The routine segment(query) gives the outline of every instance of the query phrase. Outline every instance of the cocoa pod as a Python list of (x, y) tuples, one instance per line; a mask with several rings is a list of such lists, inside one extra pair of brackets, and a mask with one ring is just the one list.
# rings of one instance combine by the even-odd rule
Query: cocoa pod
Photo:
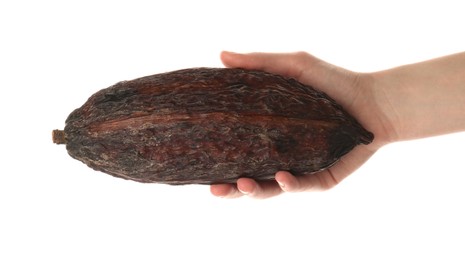
[(83, 106), (73, 111), (67, 119), (64, 130), (53, 130), (53, 141), (58, 144), (65, 144), (69, 155), (94, 169), (118, 177), (140, 182), (151, 182), (171, 184), (197, 184), (232, 183), (242, 176), (260, 180), (270, 180), (278, 170), (286, 170), (296, 175), (309, 174), (328, 168), (359, 144), (368, 144), (374, 139), (373, 134), (366, 130), (338, 104), (324, 93), (302, 84), (296, 80), (260, 71), (224, 68), (193, 68), (148, 76), (115, 84), (92, 95)]

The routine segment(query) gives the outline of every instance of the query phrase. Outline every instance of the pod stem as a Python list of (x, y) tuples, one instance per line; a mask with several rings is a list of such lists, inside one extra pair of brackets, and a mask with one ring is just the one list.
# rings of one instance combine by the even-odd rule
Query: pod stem
[(52, 135), (53, 143), (58, 144), (66, 144), (66, 140), (65, 133), (63, 130), (53, 130)]

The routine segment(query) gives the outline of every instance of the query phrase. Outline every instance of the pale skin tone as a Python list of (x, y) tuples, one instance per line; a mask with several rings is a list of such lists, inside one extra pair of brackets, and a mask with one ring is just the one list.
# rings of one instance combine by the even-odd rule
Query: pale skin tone
[(236, 184), (223, 184), (211, 185), (211, 193), (217, 197), (234, 198), (246, 195), (255, 198), (266, 198), (278, 195), (284, 192), (296, 192), (326, 190), (332, 188), (356, 170), (384, 145), (395, 142), (465, 131), (465, 52), (372, 73), (358, 73), (332, 65), (304, 52), (279, 54), (271, 53), (258, 53), (242, 54), (223, 52), (220, 57), (225, 66), (261, 70), (294, 78), (303, 83), (324, 91), (339, 103), (367, 129), (374, 133), (375, 139), (371, 144), (358, 146), (340, 160), (337, 164), (326, 170), (315, 174), (296, 177), (285, 171), (276, 172), (275, 181), (258, 182), (248, 178), (240, 178)]

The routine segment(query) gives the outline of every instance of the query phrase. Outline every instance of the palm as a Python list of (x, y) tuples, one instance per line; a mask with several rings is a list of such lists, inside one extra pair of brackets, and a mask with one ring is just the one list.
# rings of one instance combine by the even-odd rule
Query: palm
[(327, 93), (358, 119), (364, 126), (375, 134), (375, 139), (372, 144), (365, 146), (358, 146), (331, 168), (316, 174), (296, 177), (287, 172), (277, 172), (276, 177), (277, 182), (264, 182), (258, 183), (253, 180), (245, 178), (239, 179), (236, 186), (226, 184), (212, 185), (211, 190), (213, 194), (218, 196), (235, 197), (247, 193), (253, 196), (262, 198), (276, 195), (283, 191), (299, 191), (328, 189), (336, 185), (365, 162), (376, 150), (389, 140), (386, 130), (386, 126), (382, 119), (382, 115), (376, 112), (377, 108), (371, 96), (371, 83), (368, 77), (333, 66), (305, 53), (283, 54), (266, 54), (258, 53), (246, 55), (223, 53), (222, 58), (224, 64), (229, 67), (242, 67), (248, 69), (258, 69), (294, 78), (301, 82), (315, 87)]

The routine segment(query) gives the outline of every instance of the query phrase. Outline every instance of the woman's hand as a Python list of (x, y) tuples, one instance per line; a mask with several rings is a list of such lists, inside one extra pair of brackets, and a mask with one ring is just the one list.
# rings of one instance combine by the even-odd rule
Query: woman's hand
[(395, 130), (392, 126), (394, 119), (382, 112), (382, 104), (389, 104), (381, 91), (375, 91), (373, 80), (370, 74), (364, 74), (352, 72), (327, 63), (303, 52), (284, 54), (254, 53), (246, 54), (239, 54), (227, 52), (223, 52), (220, 57), (226, 67), (238, 67), (248, 69), (261, 70), (294, 78), (303, 83), (314, 87), (326, 93), (334, 99), (359, 121), (365, 128), (374, 133), (376, 139), (369, 145), (359, 145), (332, 167), (316, 174), (295, 177), (288, 172), (282, 171), (276, 172), (275, 181), (258, 182), (248, 178), (240, 178), (236, 185), (228, 184), (218, 184), (210, 186), (213, 195), (221, 197), (232, 198), (246, 195), (256, 198), (265, 198), (277, 195), (284, 191), (289, 192), (324, 190), (333, 187), (358, 168), (367, 160), (383, 145), (396, 139)]

